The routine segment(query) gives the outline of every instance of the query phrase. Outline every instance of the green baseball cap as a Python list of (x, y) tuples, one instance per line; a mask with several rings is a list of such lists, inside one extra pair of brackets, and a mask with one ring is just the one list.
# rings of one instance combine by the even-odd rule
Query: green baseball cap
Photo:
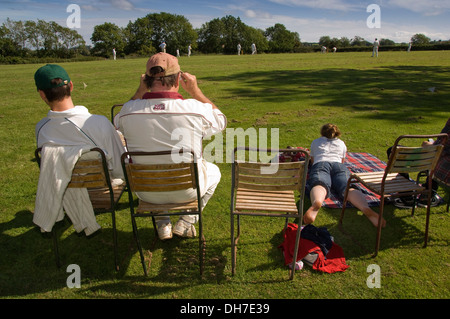
[[(61, 66), (53, 64), (47, 64), (37, 70), (34, 76), (37, 89), (40, 90), (48, 89), (58, 87), (69, 84), (71, 80), (70, 79), (67, 73)], [(62, 82), (59, 84), (52, 84), (52, 80), (58, 78), (62, 79)]]

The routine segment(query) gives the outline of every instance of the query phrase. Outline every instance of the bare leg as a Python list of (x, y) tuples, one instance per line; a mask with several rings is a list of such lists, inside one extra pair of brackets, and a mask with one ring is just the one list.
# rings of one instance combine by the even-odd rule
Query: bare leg
[[(348, 200), (356, 207), (363, 212), (364, 215), (370, 220), (372, 224), (377, 228), (378, 224), (379, 215), (369, 207), (365, 198), (363, 194), (358, 190), (354, 189), (350, 189), (349, 192), (348, 196)], [(386, 223), (386, 222), (383, 217), (382, 221), (382, 227), (385, 227)]]
[(312, 189), (310, 193), (311, 205), (312, 205), (305, 213), (303, 218), (304, 224), (309, 224), (313, 223), (322, 205), (322, 204), (326, 197), (327, 192), (325, 187), (324, 189), (324, 187), (320, 185), (315, 185)]

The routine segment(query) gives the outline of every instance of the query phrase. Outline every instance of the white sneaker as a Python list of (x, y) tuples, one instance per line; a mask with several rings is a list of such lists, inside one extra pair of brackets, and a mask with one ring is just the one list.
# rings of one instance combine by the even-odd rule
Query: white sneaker
[(166, 223), (168, 224), (162, 224), (157, 226), (157, 230), (158, 236), (160, 239), (161, 240), (165, 240), (170, 239), (173, 237), (172, 232), (172, 224), (170, 223)]
[(178, 236), (182, 237), (193, 238), (196, 236), (196, 230), (194, 224), (187, 222), (180, 218), (177, 222), (174, 227), (173, 233)]

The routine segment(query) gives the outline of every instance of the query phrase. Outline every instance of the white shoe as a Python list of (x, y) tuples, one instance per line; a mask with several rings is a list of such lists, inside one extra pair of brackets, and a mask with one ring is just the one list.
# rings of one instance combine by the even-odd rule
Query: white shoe
[(180, 218), (177, 222), (174, 227), (173, 233), (178, 236), (182, 237), (193, 238), (196, 236), (196, 230), (194, 224), (187, 222)]
[(166, 223), (168, 224), (162, 224), (157, 226), (157, 230), (158, 236), (160, 239), (161, 240), (165, 240), (170, 239), (173, 237), (172, 232), (172, 224), (170, 223)]

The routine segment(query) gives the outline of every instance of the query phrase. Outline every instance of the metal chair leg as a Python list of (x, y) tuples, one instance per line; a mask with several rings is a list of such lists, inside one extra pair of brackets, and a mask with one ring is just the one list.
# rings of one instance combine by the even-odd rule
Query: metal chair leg
[(138, 232), (136, 222), (134, 216), (132, 216), (132, 222), (133, 232), (137, 246), (138, 246), (139, 253), (145, 276), (147, 276), (148, 275), (144, 257), (141, 244), (138, 236)]
[(112, 218), (113, 236), (114, 255), (115, 265), (116, 272), (117, 271), (119, 271), (118, 256), (118, 249), (117, 234), (116, 223), (115, 214), (115, 210), (113, 210), (112, 213)]

